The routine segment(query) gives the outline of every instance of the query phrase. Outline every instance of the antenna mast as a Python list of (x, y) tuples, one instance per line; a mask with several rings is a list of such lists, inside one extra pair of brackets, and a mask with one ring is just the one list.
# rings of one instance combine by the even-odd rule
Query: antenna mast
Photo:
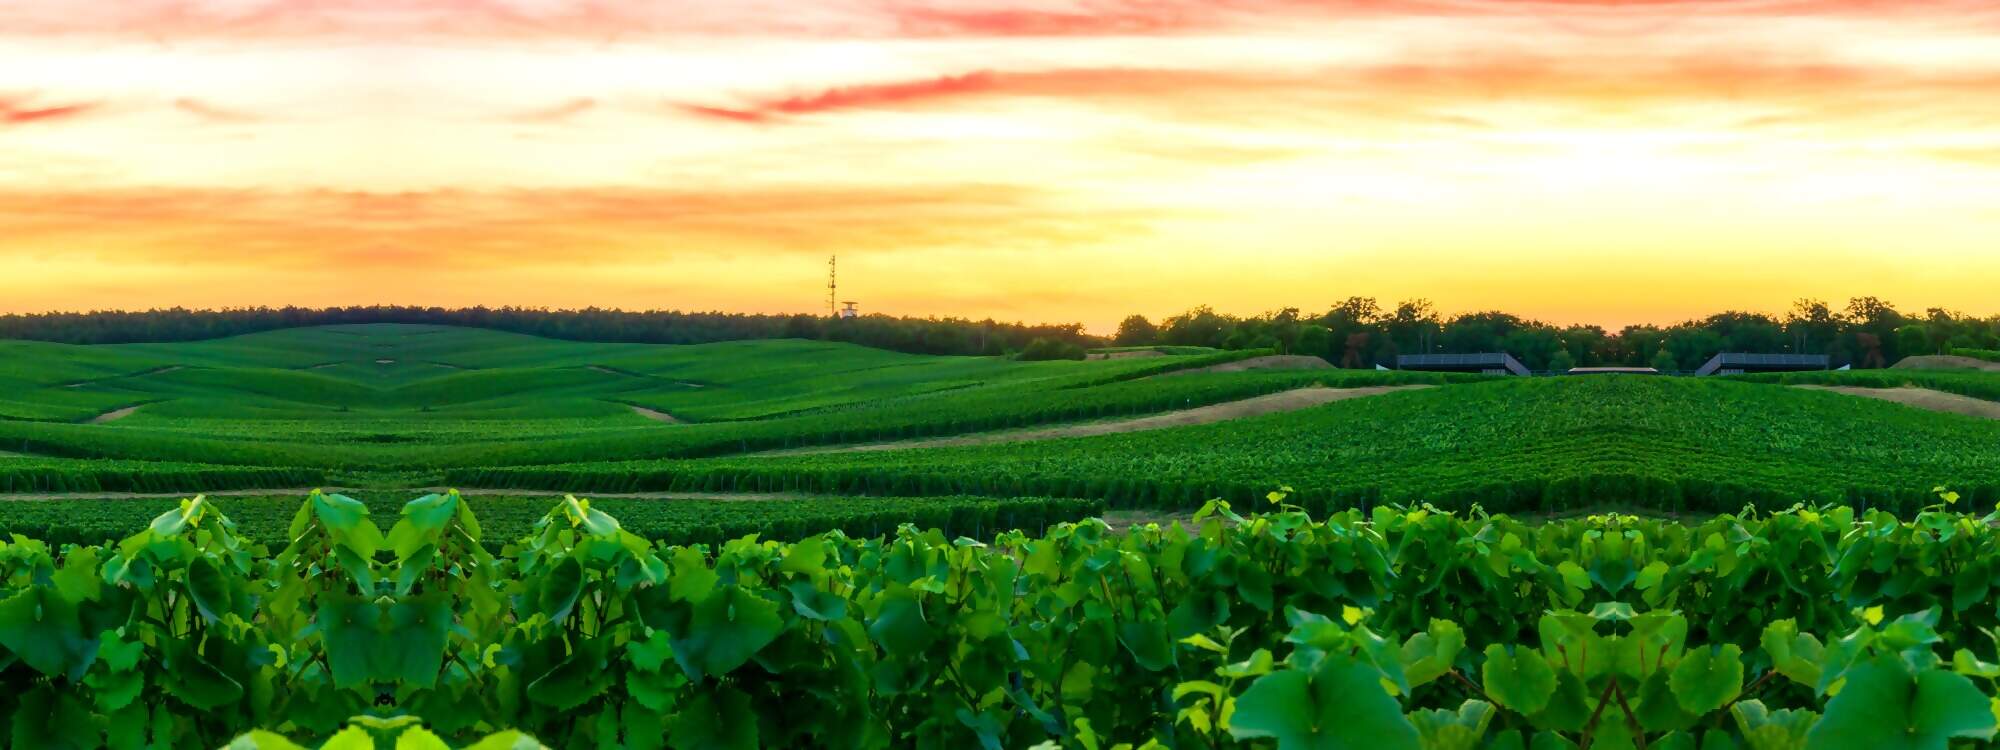
[(837, 256), (829, 256), (828, 306), (828, 316), (833, 318), (836, 314), (837, 280), (836, 268)]

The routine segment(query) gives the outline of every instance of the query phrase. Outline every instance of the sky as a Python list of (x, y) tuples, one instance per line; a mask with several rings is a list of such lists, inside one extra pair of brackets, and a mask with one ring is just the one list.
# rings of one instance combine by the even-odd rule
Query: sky
[(2000, 5), (1983, 0), (537, 0), (0, 0), (0, 312), (189, 306), (420, 304), (824, 312), (828, 256), (839, 255), (840, 295), (868, 312), (1073, 322), (1107, 333), (1125, 314), (1169, 315), (1202, 303), (1243, 315), (1291, 306), (1315, 313), (1348, 296), (1431, 299), (1444, 312), (1500, 309), (1557, 323), (1669, 323), (1727, 309), (1781, 312), (1797, 297), (1881, 296), (1905, 308), (2000, 312)]

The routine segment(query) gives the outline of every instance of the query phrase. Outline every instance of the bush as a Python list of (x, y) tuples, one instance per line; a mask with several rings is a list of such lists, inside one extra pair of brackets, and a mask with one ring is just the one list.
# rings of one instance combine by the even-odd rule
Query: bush
[(1085, 348), (1070, 342), (1046, 338), (1035, 338), (1013, 358), (1020, 361), (1079, 360), (1086, 359)]
[(1953, 348), (1950, 353), (1956, 356), (1972, 358), (1992, 362), (2000, 362), (2000, 350), (1964, 348)]

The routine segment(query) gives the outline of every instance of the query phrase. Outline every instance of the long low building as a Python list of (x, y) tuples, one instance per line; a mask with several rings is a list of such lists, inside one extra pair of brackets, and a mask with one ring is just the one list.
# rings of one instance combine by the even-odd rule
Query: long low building
[(1830, 357), (1826, 355), (1785, 354), (1721, 353), (1712, 358), (1694, 373), (1699, 376), (1740, 374), (1762, 372), (1778, 372), (1824, 370), (1830, 368)]
[(1530, 371), (1511, 355), (1504, 352), (1492, 353), (1399, 355), (1396, 359), (1397, 369), (1404, 370), (1459, 372), (1472, 372), (1499, 375), (1530, 375)]

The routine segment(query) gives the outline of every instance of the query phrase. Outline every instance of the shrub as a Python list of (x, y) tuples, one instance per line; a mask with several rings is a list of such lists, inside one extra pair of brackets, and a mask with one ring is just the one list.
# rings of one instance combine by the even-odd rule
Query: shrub
[(1070, 342), (1046, 338), (1036, 338), (1016, 355), (1015, 359), (1021, 361), (1072, 360), (1082, 360), (1086, 358), (1086, 353), (1083, 347)]

